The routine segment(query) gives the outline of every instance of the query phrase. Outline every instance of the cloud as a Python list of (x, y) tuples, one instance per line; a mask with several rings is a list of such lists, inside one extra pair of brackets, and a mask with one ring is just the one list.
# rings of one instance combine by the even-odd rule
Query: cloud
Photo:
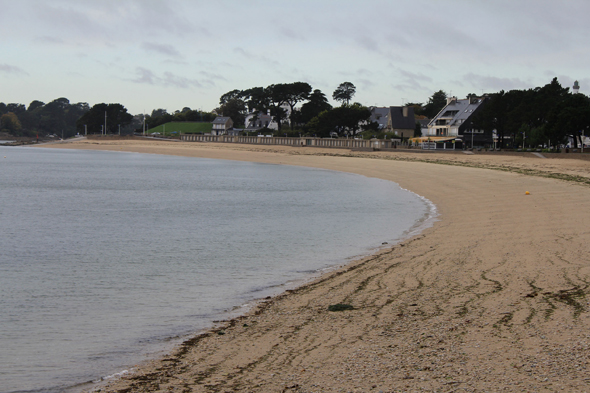
[(288, 27), (284, 27), (279, 30), (279, 31), (281, 35), (287, 38), (294, 40), (306, 41), (306, 38), (301, 34)]
[(156, 82), (157, 77), (153, 74), (153, 72), (149, 70), (142, 67), (138, 67), (136, 68), (137, 78), (130, 80), (136, 83), (154, 85)]
[(233, 49), (234, 53), (236, 53), (246, 58), (247, 59), (256, 61), (264, 63), (266, 65), (280, 66), (279, 62), (267, 56), (263, 55), (259, 56), (247, 51), (242, 48), (238, 47), (237, 47)]
[(255, 56), (243, 49), (243, 48), (237, 47), (233, 49), (234, 52), (248, 59), (253, 59), (254, 57)]
[(356, 39), (357, 44), (364, 49), (365, 49), (372, 52), (381, 53), (378, 42), (373, 38), (369, 36), (363, 36)]
[(490, 76), (479, 75), (472, 73), (468, 73), (463, 76), (462, 84), (466, 86), (470, 86), (472, 89), (496, 92), (502, 90), (511, 90), (516, 89), (531, 88), (531, 83), (517, 78), (506, 78)]
[(64, 40), (58, 37), (54, 37), (45, 35), (45, 36), (36, 37), (38, 38), (35, 40), (43, 44), (55, 44), (57, 45), (64, 44)]
[(217, 74), (215, 74), (205, 71), (200, 71), (199, 74), (202, 75), (207, 78), (213, 80), (218, 80), (227, 81), (227, 79), (221, 75)]
[(0, 64), (0, 72), (13, 75), (28, 76), (29, 74), (21, 68), (19, 67), (7, 64), (3, 63), (5, 64)]
[(167, 87), (172, 87), (186, 89), (194, 87), (200, 88), (206, 86), (213, 86), (214, 82), (210, 80), (205, 81), (202, 83), (196, 79), (192, 79), (177, 75), (168, 71), (164, 72), (162, 76), (158, 76), (148, 69), (141, 67), (137, 67), (136, 70), (137, 77), (129, 80), (133, 82), (141, 84), (156, 85)]
[(181, 88), (200, 87), (204, 86), (197, 80), (179, 76), (174, 74), (170, 72), (164, 72), (164, 77), (161, 82), (166, 86), (171, 86)]
[(181, 53), (175, 48), (171, 45), (167, 44), (158, 44), (146, 42), (142, 42), (141, 48), (148, 52), (153, 52), (164, 55), (174, 57), (182, 57)]
[(398, 69), (398, 71), (403, 78), (408, 82), (410, 83), (414, 83), (418, 84), (419, 81), (430, 82), (432, 82), (432, 78), (426, 75), (416, 73), (402, 69)]

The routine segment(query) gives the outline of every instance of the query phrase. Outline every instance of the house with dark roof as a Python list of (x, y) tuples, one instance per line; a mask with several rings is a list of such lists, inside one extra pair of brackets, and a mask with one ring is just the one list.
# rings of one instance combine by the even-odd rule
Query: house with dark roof
[(378, 125), (379, 130), (382, 130), (386, 128), (388, 119), (389, 109), (388, 107), (370, 107), (371, 115), (370, 119), (372, 122), (376, 122)]
[(217, 116), (212, 123), (213, 124), (211, 132), (212, 135), (223, 135), (227, 133), (227, 131), (233, 128), (233, 122), (231, 118), (227, 117)]
[(447, 105), (432, 119), (428, 125), (428, 133), (422, 137), (430, 137), (439, 140), (447, 139), (450, 140), (461, 141), (467, 146), (483, 146), (493, 144), (493, 135), (491, 131), (487, 132), (483, 130), (475, 128), (472, 121), (474, 116), (483, 106), (488, 99), (486, 96), (482, 97), (471, 96), (465, 99), (458, 99), (454, 97), (447, 98)]
[(271, 115), (263, 112), (251, 112), (246, 116), (245, 121), (246, 128), (244, 129), (248, 132), (258, 131), (264, 128), (267, 128), (273, 130), (278, 130), (278, 126), (277, 122), (273, 119)]
[(408, 138), (413, 137), (416, 124), (414, 113), (414, 108), (405, 106), (401, 107), (392, 106), (390, 107), (370, 107), (371, 115), (370, 120), (377, 123), (379, 130), (392, 133), (400, 138)]
[(393, 132), (397, 136), (404, 138), (409, 138), (413, 137), (416, 125), (416, 122), (414, 114), (414, 108), (406, 106), (400, 107), (393, 107), (389, 107), (386, 129), (390, 132)]

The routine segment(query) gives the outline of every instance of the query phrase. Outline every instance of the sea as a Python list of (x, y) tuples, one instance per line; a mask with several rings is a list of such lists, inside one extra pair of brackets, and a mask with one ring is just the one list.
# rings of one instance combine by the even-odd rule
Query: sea
[(277, 294), (331, 269), (420, 232), (434, 222), (437, 210), (431, 202), (388, 181), (348, 173), (291, 166), (133, 153), (0, 146), (0, 392), (61, 392), (92, 387), (95, 382), (131, 371), (134, 365), (154, 357), (225, 318), (244, 312), (259, 299)]

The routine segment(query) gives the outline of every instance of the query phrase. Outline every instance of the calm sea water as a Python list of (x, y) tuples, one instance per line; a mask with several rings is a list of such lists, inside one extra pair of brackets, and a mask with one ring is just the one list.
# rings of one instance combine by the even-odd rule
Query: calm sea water
[(321, 269), (345, 263), (350, 257), (366, 254), (383, 242), (392, 242), (428, 225), (435, 213), (432, 204), (390, 182), (345, 173), (296, 167), (129, 153), (0, 147), (0, 392), (56, 392), (121, 371), (177, 340), (208, 326), (228, 310), (284, 289), (286, 284), (300, 281)]

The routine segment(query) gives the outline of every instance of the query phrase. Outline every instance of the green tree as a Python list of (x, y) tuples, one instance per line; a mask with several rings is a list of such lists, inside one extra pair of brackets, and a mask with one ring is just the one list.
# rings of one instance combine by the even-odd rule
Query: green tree
[(17, 116), (26, 111), (26, 109), (25, 105), (17, 103), (9, 103), (6, 107), (6, 111), (14, 113)]
[(425, 117), (423, 111), (424, 113), (424, 108), (422, 103), (413, 103), (409, 102), (411, 103), (406, 103), (405, 106), (409, 107), (413, 107), (415, 116), (417, 117), (419, 116), (423, 116)]
[(301, 110), (296, 112), (292, 113), (292, 121), (298, 124), (306, 124), (313, 118), (319, 115), (321, 112), (332, 109), (332, 107), (329, 103), (324, 93), (323, 93), (318, 88), (311, 93), (309, 97), (309, 101), (302, 105)]
[(440, 90), (432, 94), (432, 96), (429, 99), (428, 103), (424, 106), (422, 114), (429, 118), (434, 118), (446, 104), (447, 95), (444, 91)]
[(290, 122), (291, 130), (293, 130), (294, 125), (297, 115), (295, 112), (295, 107), (298, 103), (309, 99), (310, 94), (312, 87), (308, 83), (302, 82), (296, 82), (288, 84), (283, 84), (275, 85), (275, 90), (280, 91), (280, 101), (283, 102), (279, 105), (285, 104), (289, 105), (290, 109)]
[(22, 128), (21, 124), (16, 114), (12, 112), (7, 112), (0, 117), (0, 128), (2, 132), (6, 132), (12, 135), (16, 136), (20, 135), (20, 132)]
[(590, 135), (590, 98), (581, 93), (576, 94), (567, 94), (564, 98), (562, 106), (555, 120), (555, 130), (558, 134), (557, 137), (562, 137), (564, 142), (566, 138), (571, 138), (576, 148), (582, 143), (582, 134), (587, 136)]
[(218, 112), (222, 115), (231, 118), (235, 126), (239, 127), (244, 125), (246, 112), (246, 105), (244, 101), (240, 99), (233, 99), (228, 101), (219, 107)]
[(241, 99), (242, 99), (243, 92), (240, 90), (235, 89), (222, 95), (220, 98), (220, 105), (223, 105), (232, 100)]
[(38, 130), (43, 133), (54, 133), (68, 137), (73, 136), (76, 132), (76, 120), (90, 109), (87, 103), (83, 103), (71, 104), (67, 98), (61, 97), (50, 102), (43, 106), (36, 109), (34, 112), (39, 114), (39, 121)]
[(370, 109), (360, 104), (356, 103), (351, 105), (343, 105), (339, 107), (321, 112), (318, 116), (314, 117), (308, 124), (309, 131), (319, 137), (327, 137), (334, 133), (341, 137), (344, 136), (353, 136), (363, 129), (369, 129), (376, 126), (370, 121), (371, 113)]
[(245, 92), (240, 90), (235, 89), (222, 95), (220, 98), (220, 106), (217, 110), (218, 113), (224, 116), (231, 118), (234, 123), (234, 125), (239, 127), (244, 126), (247, 109), (246, 103), (244, 99), (245, 95)]
[(414, 131), (414, 137), (421, 137), (422, 135), (422, 126), (420, 122), (416, 122), (415, 128)]
[(350, 101), (356, 92), (356, 87), (350, 82), (342, 82), (333, 93), (333, 99), (339, 102), (343, 105), (345, 104), (348, 105)]
[(122, 105), (117, 103), (111, 104), (100, 103), (95, 105), (91, 108), (82, 116), (77, 121), (77, 128), (79, 132), (83, 132), (86, 125), (88, 133), (92, 133), (97, 134), (103, 132), (105, 121), (105, 112), (106, 114), (106, 133), (110, 133), (115, 134), (119, 132), (119, 125), (121, 128), (122, 134), (133, 132), (130, 126), (133, 120), (133, 116), (127, 112), (127, 109)]

